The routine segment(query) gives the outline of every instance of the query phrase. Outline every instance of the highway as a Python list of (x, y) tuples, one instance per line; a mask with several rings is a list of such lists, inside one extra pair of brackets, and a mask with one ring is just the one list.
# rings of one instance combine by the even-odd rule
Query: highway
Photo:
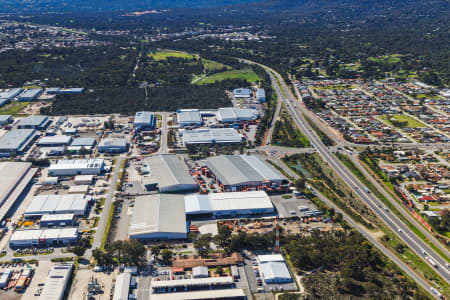
[[(364, 191), (365, 186), (341, 163), (321, 141), (309, 125), (304, 119), (302, 114), (296, 109), (297, 105), (297, 101), (293, 98), (284, 98), (279, 85), (275, 81), (275, 88), (280, 98), (285, 104), (297, 125), (310, 141), (313, 146), (324, 159), (335, 171), (350, 187), (376, 214), (404, 243), (418, 255), (422, 257), (438, 274), (448, 282), (450, 282), (450, 272), (447, 266), (447, 261), (439, 255), (417, 236), (392, 213), (385, 207), (381, 201), (370, 193)], [(275, 74), (278, 78), (286, 95), (289, 97), (290, 93), (283, 80), (279, 74)], [(430, 262), (429, 257), (435, 262)], [(436, 263), (436, 267), (432, 266)]]
[[(398, 237), (413, 251), (435, 270), (435, 272), (448, 282), (450, 278), (450, 272), (445, 259), (439, 255), (417, 236), (392, 213), (388, 209), (384, 207), (382, 202), (371, 194), (364, 191), (365, 186), (348, 170), (340, 162), (321, 141), (309, 125), (304, 119), (303, 115), (297, 110), (297, 100), (291, 94), (282, 77), (273, 70), (263, 65), (257, 64), (275, 75), (279, 79), (280, 87), (276, 81), (272, 81), (279, 98), (285, 103), (287, 108), (297, 125), (307, 137), (313, 146), (322, 157), (349, 186), (355, 194), (357, 194)], [(256, 64), (253, 62), (245, 60), (246, 63)], [(283, 97), (282, 88), (287, 97)], [(430, 291), (430, 287), (425, 286), (426, 290)], [(423, 280), (418, 283), (423, 285)]]

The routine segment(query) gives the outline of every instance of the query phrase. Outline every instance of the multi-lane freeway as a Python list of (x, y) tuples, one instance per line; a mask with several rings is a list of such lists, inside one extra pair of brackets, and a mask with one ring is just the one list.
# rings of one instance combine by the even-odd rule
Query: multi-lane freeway
[(291, 94), (282, 77), (273, 70), (265, 66), (260, 65), (279, 79), (272, 82), (279, 99), (283, 101), (294, 120), (297, 125), (307, 137), (315, 149), (323, 158), (349, 186), (353, 190), (354, 194), (358, 195), (379, 217), (409, 248), (422, 258), (427, 263), (445, 280), (449, 283), (450, 275), (450, 270), (447, 260), (448, 256), (448, 251), (446, 251), (446, 259), (439, 255), (423, 241), (418, 237), (396, 216), (385, 207), (381, 201), (370, 193), (365, 191), (365, 186), (334, 156), (329, 148), (324, 145), (306, 121), (299, 110), (301, 107), (297, 104), (297, 100)]

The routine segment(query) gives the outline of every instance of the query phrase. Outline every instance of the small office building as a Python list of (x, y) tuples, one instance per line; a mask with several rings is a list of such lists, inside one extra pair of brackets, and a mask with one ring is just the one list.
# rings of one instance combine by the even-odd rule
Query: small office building
[(154, 130), (156, 127), (156, 117), (154, 113), (147, 111), (143, 111), (139, 112), (136, 112), (134, 120), (134, 128), (137, 130)]
[(103, 153), (123, 153), (128, 151), (128, 147), (129, 145), (126, 139), (124, 138), (108, 138), (110, 139), (105, 139), (101, 140), (98, 146), (98, 152)]
[(233, 90), (233, 94), (234, 98), (250, 98), (251, 96), (251, 90), (247, 88), (241, 88)]
[(41, 217), (40, 222), (40, 226), (43, 227), (58, 227), (73, 226), (75, 223), (75, 215), (73, 214), (46, 214)]

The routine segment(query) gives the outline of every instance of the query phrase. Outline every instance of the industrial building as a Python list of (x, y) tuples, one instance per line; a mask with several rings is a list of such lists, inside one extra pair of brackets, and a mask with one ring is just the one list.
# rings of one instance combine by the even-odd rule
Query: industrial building
[(201, 126), (203, 121), (200, 113), (198, 109), (181, 109), (177, 111), (177, 120), (180, 127), (195, 126)]
[(34, 88), (30, 89), (26, 89), (23, 93), (18, 96), (18, 101), (25, 101), (23, 102), (33, 101), (39, 97), (43, 92), (43, 89), (41, 88)]
[(10, 279), (12, 274), (12, 270), (10, 269), (5, 269), (0, 277), (0, 288), (2, 289), (6, 287)]
[(79, 175), (74, 178), (74, 183), (77, 185), (89, 185), (93, 183), (94, 177), (93, 175)]
[(25, 152), (29, 149), (33, 142), (38, 136), (36, 131), (33, 129), (13, 129), (5, 134), (4, 136), (0, 137), (0, 157), (8, 157), (12, 155), (10, 154), (16, 155), (21, 154)]
[(134, 206), (132, 219), (129, 228), (129, 237), (136, 239), (156, 239), (160, 240), (173, 239), (186, 239), (188, 231), (185, 214), (184, 199), (183, 195), (157, 194), (136, 197)]
[(192, 268), (192, 272), (193, 278), (208, 278), (209, 276), (208, 267), (204, 266), (197, 266)]
[(60, 160), (56, 163), (52, 163), (49, 168), (49, 176), (64, 176), (87, 175), (97, 175), (101, 174), (104, 168), (104, 159), (79, 159), (77, 160)]
[(162, 193), (196, 191), (198, 187), (189, 172), (188, 166), (178, 156), (171, 154), (163, 154), (149, 157), (145, 160), (143, 167), (149, 170), (149, 174), (142, 177), (142, 184), (146, 190), (151, 190), (157, 189)]
[(0, 115), (0, 126), (1, 126), (7, 125), (13, 122), (12, 116), (10, 115)]
[[(219, 277), (197, 278), (186, 279), (170, 280), (158, 280), (160, 281), (152, 280), (151, 283), (151, 299), (153, 299), (154, 294), (166, 294), (170, 293), (170, 295), (176, 297), (177, 292), (183, 292), (205, 290), (210, 290), (208, 291), (213, 292), (212, 290), (232, 289), (236, 286), (231, 276), (226, 277)], [(197, 299), (195, 298), (184, 298), (187, 299)]]
[(58, 227), (73, 226), (75, 223), (75, 215), (73, 214), (46, 214), (41, 217), (40, 222), (40, 226), (43, 227), (54, 227), (52, 226)]
[(65, 264), (63, 265), (56, 265), (52, 266), (49, 272), (43, 288), (41, 294), (40, 299), (51, 300), (60, 300), (64, 299), (65, 292), (70, 279), (71, 278), (73, 266), (70, 264)]
[(254, 191), (250, 192), (218, 193), (211, 193), (207, 195), (185, 195), (185, 209), (186, 215), (190, 216), (191, 218), (197, 216), (204, 218), (210, 216), (218, 218), (225, 217), (249, 216), (253, 215), (270, 214), (274, 213), (275, 209), (269, 197), (265, 191)]
[(74, 226), (69, 228), (41, 229), (18, 230), (14, 231), (10, 239), (9, 244), (11, 248), (41, 247), (56, 246), (62, 246), (73, 245), (77, 241), (78, 237), (78, 230)]
[(129, 298), (130, 287), (131, 277), (131, 273), (129, 272), (125, 272), (120, 274), (116, 277), (116, 281), (114, 289), (113, 300), (128, 300)]
[(256, 109), (237, 109), (232, 107), (228, 107), (226, 108), (219, 108), (217, 112), (217, 120), (223, 123), (231, 123), (245, 121), (255, 120), (259, 118), (259, 114)]
[(0, 162), (0, 223), (16, 201), (24, 191), (28, 185), (31, 181), (34, 175), (36, 170), (31, 168), (31, 163), (25, 162)]
[(51, 122), (51, 120), (46, 116), (37, 115), (33, 115), (33, 116), (26, 117), (19, 121), (17, 128), (22, 129), (31, 129), (42, 130), (46, 129)]
[(25, 217), (36, 217), (41, 216), (47, 214), (68, 214), (70, 213), (79, 216), (85, 215), (88, 209), (89, 202), (89, 198), (81, 194), (71, 194), (69, 195), (39, 195), (34, 197), (28, 207), (24, 213)]
[(72, 138), (71, 136), (61, 135), (57, 135), (53, 136), (47, 136), (42, 138), (38, 141), (38, 145), (41, 146), (45, 147), (60, 146), (66, 146), (70, 144), (72, 140)]
[(71, 146), (78, 147), (82, 147), (89, 148), (89, 149), (94, 147), (96, 143), (96, 139), (94, 138), (83, 138), (79, 137), (81, 138), (76, 138), (72, 140)]
[(218, 182), (221, 187), (226, 191), (238, 191), (260, 186), (263, 187), (269, 191), (274, 188), (289, 182), (281, 173), (266, 162), (259, 156), (255, 155), (223, 155), (221, 156), (211, 157), (206, 160), (206, 165), (213, 174), (213, 176)]
[(235, 98), (250, 98), (251, 96), (251, 90), (247, 88), (240, 88), (233, 90), (234, 99)]
[(0, 100), (3, 100), (8, 101), (12, 100), (16, 97), (22, 93), (22, 89), (20, 88), (15, 88), (8, 90), (8, 91), (1, 94), (0, 95)]
[(182, 134), (182, 139), (184, 146), (192, 145), (197, 144), (238, 144), (242, 142), (242, 137), (235, 129), (231, 128), (209, 128), (203, 129), (185, 130), (181, 132)]
[(161, 294), (151, 294), (151, 300), (193, 300), (191, 299), (200, 300), (204, 300), (202, 299), (209, 300), (213, 299), (228, 300), (243, 300), (248, 299), (243, 290), (241, 289), (233, 288), (231, 289), (224, 289), (202, 290), (196, 290), (189, 292), (181, 292)]
[(270, 254), (268, 255), (259, 255), (258, 260), (260, 264), (260, 270), (262, 274), (264, 280), (266, 284), (275, 284), (292, 282), (292, 278), (284, 259), (281, 254)]
[(266, 97), (265, 90), (262, 88), (258, 88), (256, 92), (256, 99), (261, 103), (267, 102), (266, 101)]
[(84, 92), (84, 88), (68, 88), (66, 89), (61, 89), (56, 93), (61, 94), (80, 94)]
[(136, 112), (134, 120), (134, 128), (137, 130), (154, 130), (156, 127), (156, 117), (154, 113), (146, 111), (141, 111), (143, 112)]
[(129, 145), (126, 139), (124, 138), (108, 138), (110, 139), (105, 139), (101, 140), (98, 146), (98, 152), (103, 153), (123, 153), (128, 151), (128, 147)]
[(59, 87), (54, 87), (46, 89), (46, 93), (50, 95), (58, 94), (58, 92), (62, 89)]
[(73, 185), (75, 186), (71, 186), (68, 191), (69, 194), (83, 194), (83, 195), (87, 194), (89, 189), (89, 185)]

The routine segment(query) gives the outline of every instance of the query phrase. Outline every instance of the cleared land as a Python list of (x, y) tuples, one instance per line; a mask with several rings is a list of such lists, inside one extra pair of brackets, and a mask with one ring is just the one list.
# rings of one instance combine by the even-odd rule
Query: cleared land
[(183, 52), (173, 51), (157, 51), (159, 52), (150, 53), (147, 55), (157, 61), (164, 60), (165, 60), (170, 57), (184, 58), (189, 59), (194, 59), (195, 56), (191, 54)]
[(19, 102), (15, 101), (11, 103), (6, 105), (1, 108), (0, 109), (0, 114), (3, 114), (10, 115), (14, 116), (20, 113), (30, 102)]
[(376, 62), (392, 64), (400, 62), (400, 57), (403, 55), (399, 54), (390, 54), (392, 55), (387, 55), (376, 57), (369, 57), (368, 60)]
[(224, 68), (228, 69), (229, 70), (232, 68), (228, 66), (218, 62), (206, 59), (202, 59), (202, 61), (205, 71), (212, 71), (221, 70)]
[[(382, 116), (382, 119), (386, 121), (392, 125), (398, 127), (418, 128), (422, 127), (426, 127), (424, 124), (406, 115), (398, 114), (394, 115), (392, 115)], [(404, 124), (404, 126), (398, 126), (402, 124)]]
[(213, 83), (218, 81), (222, 81), (226, 79), (244, 79), (250, 82), (255, 82), (261, 80), (261, 78), (252, 70), (248, 68), (244, 69), (238, 70), (232, 70), (218, 73), (208, 76), (197, 81), (196, 80), (196, 84), (208, 84)]

